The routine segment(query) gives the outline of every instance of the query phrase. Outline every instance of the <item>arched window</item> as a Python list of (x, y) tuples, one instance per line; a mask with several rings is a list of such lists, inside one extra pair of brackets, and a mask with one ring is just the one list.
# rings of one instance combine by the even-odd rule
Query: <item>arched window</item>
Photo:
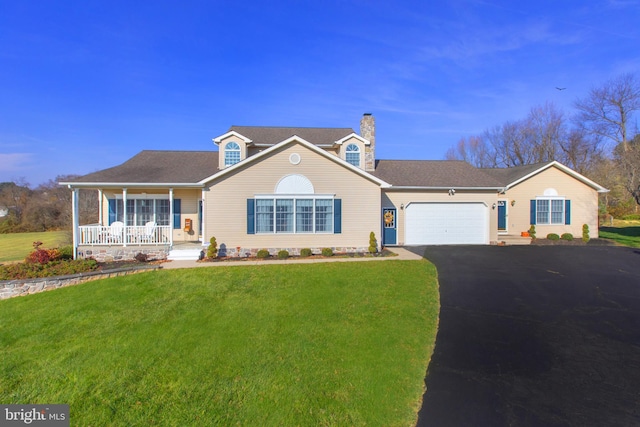
[(235, 142), (229, 142), (225, 147), (225, 166), (230, 166), (234, 164), (239, 162), (241, 158), (240, 153), (240, 149), (239, 145)]
[(345, 160), (349, 163), (353, 165), (353, 166), (360, 167), (360, 151), (359, 147), (355, 144), (350, 144), (346, 147), (345, 152)]

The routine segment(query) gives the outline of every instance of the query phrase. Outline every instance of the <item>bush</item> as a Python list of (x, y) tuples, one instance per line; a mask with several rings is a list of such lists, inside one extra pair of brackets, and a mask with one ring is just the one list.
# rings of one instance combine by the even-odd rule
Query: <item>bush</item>
[(377, 253), (378, 249), (377, 248), (377, 241), (375, 235), (374, 231), (370, 232), (369, 241), (369, 245), (368, 252), (372, 254)]
[(312, 250), (309, 248), (304, 248), (300, 250), (300, 257), (308, 257), (312, 255)]
[(570, 233), (563, 233), (560, 237), (562, 240), (571, 241), (574, 239), (573, 235)]
[(210, 244), (207, 250), (207, 257), (210, 258), (216, 258), (218, 253), (217, 242), (215, 237), (211, 237), (210, 242)]
[(58, 260), (62, 258), (61, 252), (57, 249), (48, 249), (40, 248), (43, 242), (37, 241), (33, 243), (34, 250), (25, 258), (25, 262), (30, 263), (34, 263), (43, 265), (48, 263), (54, 261)]
[(73, 247), (74, 246), (68, 245), (60, 248), (59, 249), (61, 255), (61, 259), (65, 260), (69, 260), (73, 259), (74, 252)]
[(262, 249), (258, 251), (256, 256), (260, 259), (265, 259), (269, 257), (270, 256), (269, 251), (265, 249)]
[(62, 261), (64, 260), (53, 261), (46, 264), (32, 263), (19, 263), (0, 266), (0, 280), (11, 280), (37, 278), (68, 275), (96, 270), (99, 264), (93, 259), (83, 259), (81, 260)]
[(141, 253), (137, 253), (134, 258), (139, 262), (147, 262), (148, 260), (148, 255), (140, 252)]
[(589, 228), (588, 224), (583, 224), (582, 229), (582, 238), (583, 242), (587, 243), (590, 239), (589, 230)]
[(322, 252), (322, 256), (329, 257), (333, 256), (333, 250), (330, 248), (323, 248), (321, 254)]
[(289, 256), (289, 252), (286, 250), (280, 250), (277, 255), (278, 259), (287, 259)]
[(530, 229), (528, 231), (530, 236), (532, 240), (535, 240), (536, 238), (536, 229), (535, 225), (532, 224), (530, 227)]
[(554, 233), (549, 233), (546, 237), (547, 239), (552, 241), (556, 241), (560, 239), (560, 236), (558, 234)]
[(625, 215), (621, 218), (624, 220), (631, 221), (636, 221), (640, 220), (640, 214), (631, 214), (627, 215)]

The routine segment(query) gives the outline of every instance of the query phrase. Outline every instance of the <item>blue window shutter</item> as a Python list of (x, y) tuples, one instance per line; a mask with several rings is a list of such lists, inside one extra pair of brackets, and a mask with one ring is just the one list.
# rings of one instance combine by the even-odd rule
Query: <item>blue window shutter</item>
[(108, 216), (109, 214), (108, 221), (108, 225), (110, 225), (114, 222), (116, 221), (116, 199), (108, 199)]
[(531, 225), (535, 225), (536, 223), (536, 200), (530, 200), (530, 223)]
[(174, 199), (173, 204), (173, 228), (176, 229), (180, 229), (181, 227), (181, 199)]
[(253, 199), (247, 199), (247, 234), (255, 234), (255, 200)]
[(571, 201), (569, 200), (565, 200), (565, 223), (566, 225), (570, 225), (571, 223), (571, 219), (570, 221), (571, 215)]
[(340, 234), (341, 232), (341, 199), (334, 199), (334, 234)]

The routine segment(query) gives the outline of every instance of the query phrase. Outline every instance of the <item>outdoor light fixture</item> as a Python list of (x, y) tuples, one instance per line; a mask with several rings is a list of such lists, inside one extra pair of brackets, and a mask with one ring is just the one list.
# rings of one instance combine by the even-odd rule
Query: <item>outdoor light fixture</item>
[(516, 203), (516, 201), (514, 200), (511, 201), (511, 206), (514, 206)]
[(493, 203), (492, 208), (494, 211), (496, 208), (496, 203)]
[(454, 196), (455, 194), (455, 189), (450, 189), (448, 194), (450, 195), (448, 196)]
[(402, 211), (404, 209), (404, 205), (405, 204), (401, 203), (400, 208)]

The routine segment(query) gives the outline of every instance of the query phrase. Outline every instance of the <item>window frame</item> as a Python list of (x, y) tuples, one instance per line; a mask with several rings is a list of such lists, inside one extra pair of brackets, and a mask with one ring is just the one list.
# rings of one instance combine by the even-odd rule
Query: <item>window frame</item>
[[(549, 197), (536, 197), (536, 206), (535, 213), (536, 225), (566, 225), (566, 198), (559, 196), (553, 196)], [(545, 215), (546, 221), (541, 221), (541, 215)], [(541, 205), (546, 204), (546, 209), (541, 210)], [(560, 206), (560, 210), (556, 209)], [(554, 222), (554, 214), (556, 219)]]
[[(355, 167), (360, 167), (361, 161), (361, 150), (358, 145), (354, 143), (349, 143), (345, 148), (345, 161)], [(357, 164), (353, 163), (356, 158), (357, 160)], [(354, 157), (354, 153), (356, 156), (358, 157)]]
[[(255, 203), (254, 226), (255, 234), (334, 234), (335, 208), (335, 195), (314, 195), (298, 194), (296, 195), (258, 195), (254, 196)], [(264, 201), (271, 201), (270, 205), (272, 208), (270, 212), (259, 212), (259, 205), (266, 205)], [(282, 207), (287, 206), (292, 210), (278, 212), (278, 205)], [(318, 204), (319, 200), (324, 202), (331, 201), (330, 206), (322, 206)], [(301, 204), (297, 202), (312, 200), (311, 206)], [(311, 231), (308, 231), (309, 218), (311, 221)], [(264, 217), (270, 217), (269, 221), (264, 222)]]
[[(224, 149), (224, 166), (226, 167), (231, 166), (241, 161), (241, 151), (240, 144), (234, 141), (229, 141), (231, 142), (226, 143)], [(230, 156), (233, 155), (233, 157)]]

